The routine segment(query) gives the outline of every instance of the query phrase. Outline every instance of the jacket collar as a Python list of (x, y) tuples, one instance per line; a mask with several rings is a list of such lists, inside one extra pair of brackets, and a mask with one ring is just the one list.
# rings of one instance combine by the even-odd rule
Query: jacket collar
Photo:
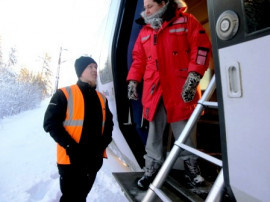
[(81, 89), (86, 89), (87, 91), (87, 89), (91, 90), (95, 90), (96, 88), (96, 86), (91, 86), (90, 84), (83, 82), (80, 80), (79, 81), (78, 79), (77, 84)]
[[(174, 21), (186, 11), (186, 7), (180, 7), (182, 8), (178, 8), (175, 13), (175, 16), (169, 21), (164, 21), (161, 28), (156, 32), (159, 32), (169, 25), (170, 23)], [(136, 20), (136, 24), (137, 23), (141, 25), (146, 25), (144, 26), (151, 28), (149, 29), (153, 29), (150, 25), (145, 23), (143, 18), (141, 18), (143, 17), (139, 18)]]

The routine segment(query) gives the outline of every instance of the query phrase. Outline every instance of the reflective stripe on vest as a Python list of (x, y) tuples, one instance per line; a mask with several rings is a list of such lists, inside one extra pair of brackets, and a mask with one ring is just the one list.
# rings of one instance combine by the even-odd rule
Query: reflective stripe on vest
[[(71, 137), (78, 143), (79, 143), (81, 136), (84, 119), (84, 99), (80, 89), (79, 89), (78, 85), (74, 85), (61, 89), (65, 95), (67, 100), (67, 105), (66, 118), (64, 122), (63, 123), (64, 127)], [(66, 150), (58, 144), (57, 145), (57, 163), (60, 164), (70, 164), (70, 160), (68, 155), (66, 154)], [(106, 114), (105, 115), (106, 109), (106, 100), (105, 96), (100, 93), (96, 91), (100, 101), (102, 109), (102, 134), (104, 130), (104, 129)], [(107, 157), (106, 153), (104, 151), (104, 157)]]

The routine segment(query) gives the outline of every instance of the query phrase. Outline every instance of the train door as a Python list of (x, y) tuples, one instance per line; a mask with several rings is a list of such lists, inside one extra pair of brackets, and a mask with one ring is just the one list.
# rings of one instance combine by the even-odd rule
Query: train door
[(270, 53), (270, 0), (208, 0), (208, 8), (212, 40), (215, 69), (217, 81), (217, 87), (222, 145), (222, 151), (224, 167), (224, 173), (225, 185), (232, 193), (237, 201), (267, 201), (270, 197), (270, 166), (269, 157), (270, 149), (269, 145), (270, 139), (269, 133), (270, 129), (269, 119), (270, 109), (269, 98), (270, 100), (270, 92), (268, 88), (269, 83), (270, 67), (269, 61)]
[(134, 20), (139, 16), (139, 12), (143, 9), (142, 1), (115, 0), (111, 0), (107, 19), (105, 19), (106, 25), (104, 29), (104, 35), (101, 41), (101, 47), (96, 47), (99, 57), (99, 70), (98, 74), (99, 78), (98, 89), (107, 96), (114, 119), (113, 144), (112, 145), (116, 146), (113, 150), (125, 164), (127, 164), (131, 171), (140, 171), (144, 163), (143, 156), (145, 152), (144, 147), (144, 143), (140, 137), (146, 135), (145, 129), (138, 126), (138, 119), (141, 120), (141, 108), (138, 101), (138, 104), (132, 108), (130, 102), (127, 97), (127, 83), (126, 79), (131, 58), (128, 57), (130, 51), (137, 36), (140, 27), (134, 25)]
[(143, 161), (143, 155), (144, 149), (134, 127), (128, 123), (129, 101), (127, 97), (127, 85), (125, 80), (127, 73), (127, 46), (134, 14), (137, 2), (136, 1), (118, 0), (110, 0), (106, 6), (107, 12), (106, 18), (104, 18), (100, 38), (97, 44), (95, 54), (95, 58), (98, 58), (98, 62), (99, 66), (98, 71), (98, 90), (105, 94), (109, 102), (110, 109), (113, 114), (114, 127), (113, 134), (113, 141), (110, 145), (110, 148), (115, 155), (127, 166), (129, 170), (137, 171), (141, 169)]

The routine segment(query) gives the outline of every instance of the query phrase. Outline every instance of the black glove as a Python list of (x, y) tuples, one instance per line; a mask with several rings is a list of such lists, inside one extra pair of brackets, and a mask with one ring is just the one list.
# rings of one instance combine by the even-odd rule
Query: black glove
[(138, 83), (135, 81), (131, 81), (133, 80), (129, 81), (128, 88), (128, 98), (134, 100), (138, 100), (137, 87)]
[(194, 99), (196, 93), (197, 87), (200, 81), (201, 77), (198, 73), (194, 72), (190, 72), (183, 87), (181, 96), (185, 103), (190, 102)]

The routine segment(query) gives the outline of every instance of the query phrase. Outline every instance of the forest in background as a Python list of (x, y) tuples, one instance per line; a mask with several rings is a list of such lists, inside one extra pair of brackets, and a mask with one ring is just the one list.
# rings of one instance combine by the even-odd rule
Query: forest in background
[[(37, 59), (40, 61), (40, 67), (24, 67), (20, 65), (16, 55), (16, 49), (12, 48), (9, 50), (7, 62), (3, 60), (3, 54), (1, 46), (1, 37), (0, 40), (0, 119), (2, 119), (5, 117), (17, 114), (23, 111), (35, 108), (40, 104), (43, 99), (52, 94), (52, 72), (50, 69), (50, 63), (51, 57), (46, 53), (42, 56)], [(35, 71), (32, 70), (35, 69)]]

